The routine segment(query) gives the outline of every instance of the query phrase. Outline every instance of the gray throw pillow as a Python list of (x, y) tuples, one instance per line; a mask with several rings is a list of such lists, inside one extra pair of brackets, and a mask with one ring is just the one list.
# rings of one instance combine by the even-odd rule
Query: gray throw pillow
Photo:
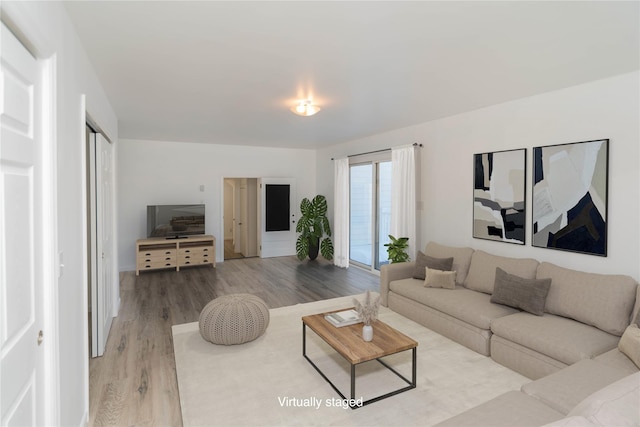
[(453, 257), (441, 259), (442, 258), (436, 258), (426, 255), (419, 250), (416, 259), (414, 272), (413, 274), (413, 278), (423, 280), (425, 280), (425, 267), (438, 270), (445, 271), (451, 271), (453, 264)]
[(491, 302), (505, 305), (523, 310), (535, 315), (542, 316), (544, 313), (545, 302), (551, 285), (551, 279), (528, 279), (510, 274), (498, 267), (496, 270), (494, 291), (490, 299)]

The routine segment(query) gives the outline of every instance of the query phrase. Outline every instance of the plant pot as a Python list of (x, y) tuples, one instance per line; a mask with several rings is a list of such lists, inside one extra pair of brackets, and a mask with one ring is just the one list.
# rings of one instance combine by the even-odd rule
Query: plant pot
[(368, 342), (372, 341), (373, 337), (373, 327), (370, 325), (364, 325), (363, 328), (362, 332), (363, 336), (363, 340), (366, 342)]
[(308, 255), (310, 260), (314, 260), (317, 258), (319, 251), (319, 245), (314, 245), (314, 244), (310, 242), (309, 247), (309, 253)]

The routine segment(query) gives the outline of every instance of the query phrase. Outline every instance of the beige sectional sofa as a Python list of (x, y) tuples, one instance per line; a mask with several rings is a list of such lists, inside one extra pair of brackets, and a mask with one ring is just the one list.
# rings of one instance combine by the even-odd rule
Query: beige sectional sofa
[[(637, 282), (629, 276), (586, 273), (535, 260), (498, 256), (470, 248), (445, 246), (431, 241), (416, 262), (385, 265), (381, 270), (381, 302), (393, 310), (534, 380), (519, 391), (510, 392), (450, 420), (442, 425), (515, 425), (543, 425), (550, 422), (567, 423), (557, 425), (590, 425), (584, 413), (588, 403), (582, 403), (594, 393), (600, 392), (611, 395), (607, 388), (631, 387), (631, 397), (638, 395), (640, 377), (637, 366), (617, 348), (620, 338), (637, 314), (640, 303), (640, 289)], [(527, 306), (509, 301), (511, 306), (492, 302), (503, 297), (505, 286), (501, 281), (505, 275), (511, 280), (522, 281), (528, 289), (545, 289), (541, 307), (538, 300), (538, 315)], [(451, 258), (456, 277), (454, 289), (425, 286), (425, 279), (416, 278), (429, 262), (445, 262)], [(638, 404), (632, 406), (640, 423)], [(595, 406), (605, 407), (600, 399)], [(616, 387), (616, 381), (627, 382)], [(500, 274), (497, 286), (496, 271)]]
[(467, 426), (508, 427), (546, 426), (551, 427), (574, 426), (578, 427), (601, 426), (616, 427), (640, 425), (640, 371), (621, 351), (615, 349), (596, 359), (585, 359), (555, 373), (524, 385), (520, 391), (509, 391), (487, 402), (440, 423), (436, 427), (463, 427)]

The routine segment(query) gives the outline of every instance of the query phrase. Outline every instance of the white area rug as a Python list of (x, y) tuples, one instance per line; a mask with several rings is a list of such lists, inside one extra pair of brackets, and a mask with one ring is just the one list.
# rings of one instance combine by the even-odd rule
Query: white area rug
[[(437, 423), (510, 390), (518, 390), (528, 379), (382, 306), (378, 318), (419, 342), (417, 353), (417, 388), (354, 410), (342, 406), (338, 395), (302, 355), (302, 316), (353, 306), (351, 296), (270, 310), (270, 324), (264, 335), (253, 342), (235, 346), (221, 346), (210, 344), (201, 338), (197, 322), (173, 326), (173, 339), (183, 422), (184, 426), (249, 426), (316, 425), (367, 426), (372, 425), (425, 426)], [(309, 329), (307, 329), (307, 353), (345, 395), (349, 396), (349, 365)], [(405, 384), (375, 360), (357, 367), (356, 395), (366, 399), (398, 388)], [(384, 359), (407, 378), (411, 379), (411, 350)]]

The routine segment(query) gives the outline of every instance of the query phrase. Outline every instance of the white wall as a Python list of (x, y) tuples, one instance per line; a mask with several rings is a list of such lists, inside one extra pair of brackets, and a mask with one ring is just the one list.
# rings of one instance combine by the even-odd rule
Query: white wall
[[(571, 268), (594, 272), (627, 274), (640, 281), (640, 141), (639, 72), (634, 72), (478, 110), (341, 144), (318, 151), (317, 193), (330, 195), (330, 207), (333, 207), (333, 166), (330, 158), (418, 142), (425, 145), (419, 152), (422, 168), (420, 200), (424, 202), (424, 209), (418, 212), (419, 249), (431, 240), (450, 245), (469, 246), (496, 254), (517, 257), (530, 257)], [(583, 141), (609, 138), (608, 257), (600, 257), (531, 247), (531, 201), (532, 147)], [(527, 147), (527, 227), (526, 246), (521, 246), (472, 238), (472, 218), (473, 154)]]
[[(224, 178), (243, 177), (251, 178), (266, 177), (278, 177), (295, 178), (297, 182), (297, 208), (302, 198), (315, 196), (316, 159), (315, 150), (304, 150), (175, 142), (135, 140), (121, 139), (118, 152), (118, 205), (119, 267), (121, 272), (135, 270), (135, 239), (146, 238), (146, 205), (158, 204), (204, 203), (206, 207), (206, 232), (216, 237), (216, 261), (223, 261), (223, 210)], [(200, 192), (199, 185), (205, 185), (205, 192)]]
[(12, 26), (17, 27), (34, 49), (38, 58), (52, 60), (55, 78), (53, 113), (54, 117), (53, 130), (57, 154), (56, 175), (57, 230), (49, 230), (57, 240), (56, 248), (48, 248), (56, 254), (63, 253), (64, 263), (62, 275), (53, 283), (57, 290), (58, 335), (57, 340), (59, 372), (58, 413), (60, 425), (83, 425), (88, 415), (88, 376), (87, 295), (85, 227), (85, 116), (87, 111), (113, 141), (117, 141), (118, 134), (117, 119), (61, 3), (57, 2), (46, 2), (2, 1), (2, 17)]

